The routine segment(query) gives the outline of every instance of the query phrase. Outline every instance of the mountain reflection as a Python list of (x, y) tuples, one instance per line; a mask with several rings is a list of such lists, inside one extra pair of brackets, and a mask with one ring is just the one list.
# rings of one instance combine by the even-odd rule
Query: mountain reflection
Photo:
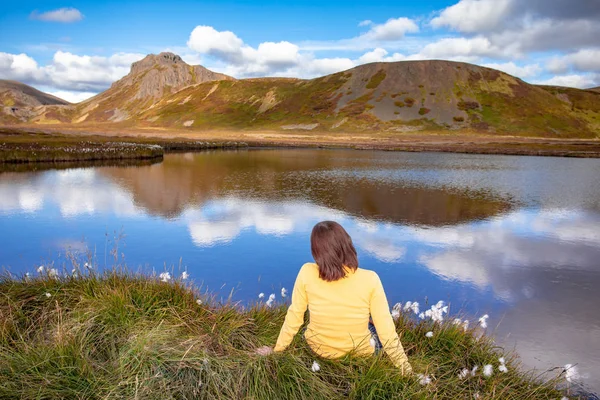
[(396, 170), (398, 165), (383, 163), (384, 158), (373, 158), (373, 153), (350, 152), (338, 150), (326, 151), (287, 150), (283, 151), (241, 151), (204, 153), (167, 156), (162, 164), (136, 168), (99, 168), (100, 173), (126, 189), (134, 197), (136, 204), (152, 214), (167, 217), (178, 217), (186, 208), (198, 206), (211, 199), (234, 195), (239, 197), (274, 201), (299, 199), (365, 218), (412, 224), (445, 225), (486, 218), (500, 213), (510, 208), (507, 202), (480, 191), (452, 190), (445, 188), (433, 188), (416, 184), (401, 184), (396, 181), (370, 175), (387, 169)]

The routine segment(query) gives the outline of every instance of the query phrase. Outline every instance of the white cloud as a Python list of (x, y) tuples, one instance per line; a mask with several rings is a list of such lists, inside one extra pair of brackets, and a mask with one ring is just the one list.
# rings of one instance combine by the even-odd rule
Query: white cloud
[(109, 87), (112, 83), (125, 75), (129, 72), (131, 63), (140, 60), (145, 55), (132, 53), (118, 53), (108, 57), (81, 55), (77, 55), (69, 52), (57, 51), (48, 65), (39, 66), (35, 60), (25, 54), (16, 54), (0, 53), (0, 78), (17, 80), (28, 84), (51, 87), (53, 92), (59, 91), (96, 93)]
[(542, 68), (538, 64), (534, 64), (521, 66), (516, 65), (513, 61), (505, 63), (489, 63), (483, 64), (483, 66), (505, 72), (509, 74), (523, 79), (535, 76), (542, 72)]
[(47, 93), (57, 97), (65, 100), (71, 103), (78, 103), (88, 99), (96, 95), (98, 92), (82, 92), (72, 91), (60, 90), (56, 91), (50, 90), (51, 91), (46, 91)]
[[(595, 49), (589, 48), (580, 50), (574, 53), (569, 54), (561, 58), (554, 61), (554, 66), (559, 65), (563, 68), (563, 72), (569, 66), (577, 71), (584, 72), (600, 72), (600, 49)], [(556, 69), (560, 70), (560, 68), (554, 68)]]
[(187, 44), (189, 48), (203, 54), (207, 54), (235, 63), (244, 62), (241, 58), (241, 50), (244, 44), (242, 40), (230, 31), (218, 31), (209, 26), (197, 26), (191, 33)]
[(30, 14), (30, 18), (32, 19), (51, 22), (70, 23), (79, 21), (83, 19), (83, 14), (76, 8), (69, 7), (67, 8), (62, 8), (55, 10), (40, 13), (39, 11), (34, 11)]
[(9, 179), (0, 179), (0, 212), (7, 211), (14, 211), (27, 213), (37, 211), (48, 205), (59, 209), (63, 217), (102, 212), (108, 212), (121, 216), (133, 216), (140, 213), (135, 204), (131, 194), (117, 185), (98, 176), (95, 170), (89, 169), (72, 169), (59, 171), (53, 174), (29, 173), (29, 178), (15, 183)]
[(192, 32), (187, 43), (189, 48), (199, 53), (212, 56), (228, 64), (224, 72), (237, 76), (252, 76), (275, 73), (298, 65), (302, 60), (298, 46), (287, 41), (275, 42), (264, 42), (259, 44), (257, 48), (251, 47), (231, 31), (218, 31), (209, 26), (197, 26)]
[(499, 55), (503, 52), (493, 45), (490, 40), (484, 37), (478, 36), (479, 37), (467, 38), (462, 37), (456, 38), (445, 38), (435, 42), (426, 45), (414, 58), (421, 59), (430, 59), (435, 58), (470, 61), (476, 60), (481, 57), (491, 57)]
[[(398, 53), (385, 57), (388, 53), (382, 48), (376, 48), (371, 54), (367, 53), (358, 59), (353, 59), (346, 57), (331, 57), (317, 58), (314, 53), (301, 49), (298, 45), (285, 41), (260, 43), (256, 48), (246, 44), (234, 33), (230, 31), (218, 31), (209, 26), (197, 26), (192, 32), (187, 43), (189, 48), (203, 55), (208, 55), (216, 58), (221, 63), (212, 68), (236, 77), (271, 76), (290, 76), (308, 78), (337, 72), (352, 68), (359, 64), (377, 61), (397, 61), (406, 57)], [(417, 32), (419, 28), (415, 22), (407, 18), (392, 18), (382, 24), (376, 25), (371, 23), (371, 28), (365, 33), (350, 40), (353, 47), (369, 48), (371, 43), (380, 43), (393, 42), (402, 39), (407, 32)]]
[(32, 58), (23, 53), (19, 54), (12, 54), (0, 52), (0, 78), (5, 79), (21, 81), (33, 81), (39, 79), (43, 75), (39, 69), (36, 61)]
[(460, 0), (459, 2), (443, 10), (440, 15), (431, 21), (432, 26), (437, 27), (448, 27), (463, 32), (471, 33), (492, 30), (500, 26), (510, 10), (513, 2), (512, 0)]
[(597, 77), (589, 75), (581, 74), (570, 74), (572, 75), (555, 76), (551, 78), (543, 80), (537, 80), (533, 82), (536, 84), (544, 85), (561, 86), (580, 88), (588, 88), (592, 87), (597, 86), (600, 81)]
[(374, 23), (370, 20), (365, 20), (361, 21), (358, 25), (360, 27), (368, 26), (373, 24)]
[(391, 18), (384, 23), (379, 25), (373, 25), (371, 29), (366, 33), (360, 36), (359, 39), (367, 39), (377, 41), (392, 41), (402, 39), (406, 33), (418, 32), (419, 28), (413, 20), (403, 17), (398, 18)]
[(401, 61), (407, 59), (407, 57), (399, 53), (395, 53), (388, 57), (388, 51), (382, 48), (376, 48), (369, 52), (365, 53), (356, 60), (356, 64), (362, 64), (376, 62), (384, 62)]

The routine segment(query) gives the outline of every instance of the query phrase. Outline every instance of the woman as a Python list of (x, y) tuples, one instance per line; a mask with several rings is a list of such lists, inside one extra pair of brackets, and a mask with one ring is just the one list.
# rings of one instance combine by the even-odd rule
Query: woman
[[(410, 373), (412, 369), (398, 337), (381, 281), (375, 272), (358, 268), (357, 254), (350, 237), (340, 224), (330, 221), (323, 221), (314, 226), (311, 236), (311, 252), (316, 263), (304, 264), (297, 276), (292, 295), (291, 303), (274, 349), (276, 353), (286, 349), (303, 323), (305, 311), (309, 308), (309, 323), (304, 334), (305, 339), (314, 352), (325, 358), (338, 358), (355, 349), (357, 354), (368, 355), (375, 353), (375, 346), (383, 342), (383, 348), (396, 366), (406, 374)], [(268, 346), (258, 349), (258, 354), (267, 354), (272, 351)], [(371, 341), (370, 316), (376, 331), (375, 337)]]

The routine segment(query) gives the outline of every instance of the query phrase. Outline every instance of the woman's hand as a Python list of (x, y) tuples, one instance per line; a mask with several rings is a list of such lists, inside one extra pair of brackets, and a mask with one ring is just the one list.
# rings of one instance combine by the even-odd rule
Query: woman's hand
[(273, 348), (268, 346), (263, 346), (259, 348), (258, 348), (255, 350), (256, 354), (263, 356), (265, 356), (269, 355), (273, 353)]

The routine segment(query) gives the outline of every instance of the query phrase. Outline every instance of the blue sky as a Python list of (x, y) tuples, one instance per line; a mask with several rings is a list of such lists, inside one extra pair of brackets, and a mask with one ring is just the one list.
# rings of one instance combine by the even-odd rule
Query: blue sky
[(600, 83), (600, 0), (456, 0), (419, 2), (395, 1), (262, 1), (221, 1), (126, 1), (78, 1), (67, 3), (60, 1), (18, 1), (0, 10), (0, 78), (18, 80), (73, 101), (81, 100), (105, 89), (129, 71), (129, 65), (147, 54), (168, 50), (179, 54), (189, 63), (197, 64), (241, 78), (255, 76), (294, 76), (308, 78), (343, 70), (366, 62), (420, 59), (445, 59), (470, 62), (503, 70), (530, 82), (592, 88)]

